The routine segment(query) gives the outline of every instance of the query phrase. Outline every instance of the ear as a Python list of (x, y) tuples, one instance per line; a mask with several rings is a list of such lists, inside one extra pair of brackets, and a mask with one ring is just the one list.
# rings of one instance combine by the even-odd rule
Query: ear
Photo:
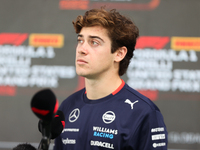
[(127, 53), (127, 49), (124, 45), (123, 47), (120, 47), (115, 53), (115, 62), (121, 62), (119, 61), (123, 60)]

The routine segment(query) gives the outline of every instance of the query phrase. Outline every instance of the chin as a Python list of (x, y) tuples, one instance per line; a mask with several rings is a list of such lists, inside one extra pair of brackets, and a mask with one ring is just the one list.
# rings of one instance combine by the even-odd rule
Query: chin
[(85, 77), (86, 76), (88, 75), (83, 71), (80, 71), (76, 70), (77, 75)]
[(90, 79), (94, 78), (93, 77), (92, 75), (82, 72), (77, 72), (77, 75), (80, 76)]

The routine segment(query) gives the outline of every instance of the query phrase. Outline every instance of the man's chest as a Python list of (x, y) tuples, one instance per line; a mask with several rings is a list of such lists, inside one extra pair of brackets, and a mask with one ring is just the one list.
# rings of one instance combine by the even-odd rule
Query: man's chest
[(81, 146), (85, 149), (93, 147), (95, 150), (100, 148), (113, 149), (121, 149), (119, 148), (123, 146), (119, 143), (125, 142), (125, 139), (128, 139), (128, 135), (129, 137), (131, 132), (128, 128), (127, 124), (123, 121), (122, 121), (126, 116), (123, 115), (127, 115), (121, 112), (117, 109), (113, 109), (111, 106), (106, 106), (100, 109), (98, 108), (100, 107), (90, 107), (92, 108), (86, 107), (75, 107), (69, 111), (65, 117), (66, 123), (65, 128), (61, 134), (62, 142), (65, 146), (70, 147), (74, 147)]

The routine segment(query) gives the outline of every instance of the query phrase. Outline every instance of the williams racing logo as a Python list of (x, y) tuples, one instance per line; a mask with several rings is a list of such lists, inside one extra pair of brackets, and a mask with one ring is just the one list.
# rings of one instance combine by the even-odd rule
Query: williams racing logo
[(112, 129), (101, 127), (93, 126), (93, 132), (94, 130), (93, 136), (98, 137), (106, 138), (113, 139), (115, 134), (116, 136), (118, 134), (118, 130)]

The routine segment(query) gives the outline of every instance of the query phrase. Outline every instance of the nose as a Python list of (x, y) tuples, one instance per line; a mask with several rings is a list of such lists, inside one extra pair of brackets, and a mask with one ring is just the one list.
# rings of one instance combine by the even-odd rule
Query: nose
[(88, 44), (86, 42), (81, 45), (78, 45), (77, 48), (77, 52), (80, 54), (87, 55), (88, 53)]

